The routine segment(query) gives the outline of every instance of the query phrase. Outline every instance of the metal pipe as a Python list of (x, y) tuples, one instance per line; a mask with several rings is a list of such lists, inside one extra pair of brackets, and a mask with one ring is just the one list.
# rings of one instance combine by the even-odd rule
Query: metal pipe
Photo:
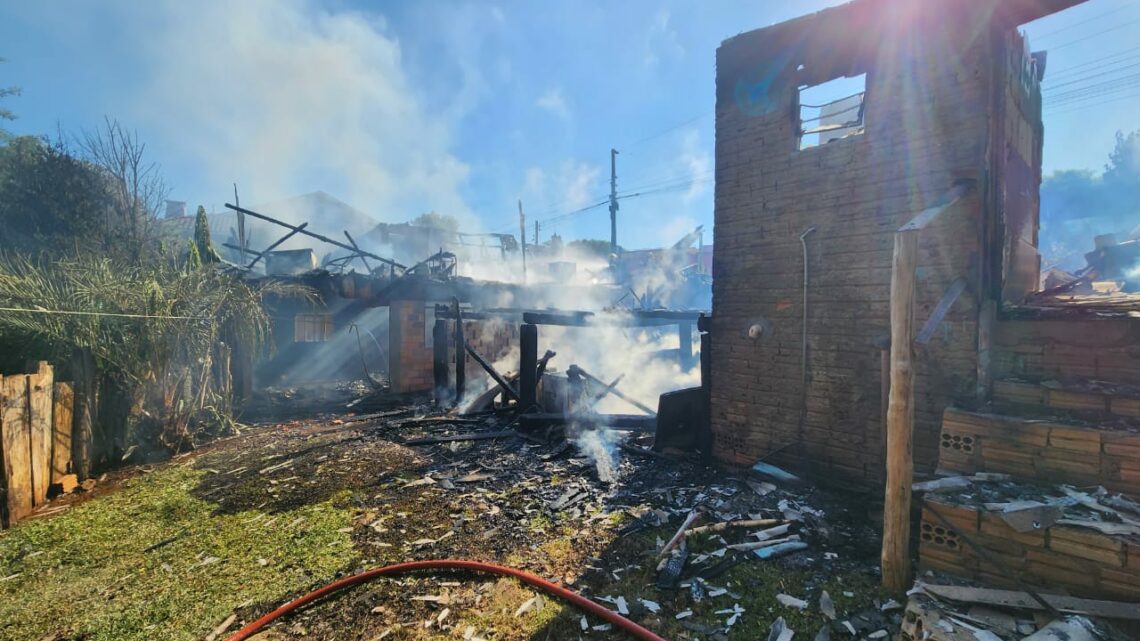
[(808, 255), (806, 237), (817, 230), (814, 226), (806, 229), (799, 237), (802, 246), (803, 262), (802, 338), (801, 343), (801, 394), (800, 413), (798, 425), (797, 441), (801, 465), (804, 459), (804, 443), (803, 436), (806, 417), (807, 393), (807, 342), (809, 270)]

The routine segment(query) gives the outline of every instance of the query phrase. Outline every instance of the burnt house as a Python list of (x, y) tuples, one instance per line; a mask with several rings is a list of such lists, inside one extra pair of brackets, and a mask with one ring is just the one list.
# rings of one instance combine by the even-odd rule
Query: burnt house
[[(1017, 354), (990, 352), (991, 331), (1017, 344), (1028, 335), (1002, 323), (1000, 310), (1023, 302), (1037, 287), (1041, 262), (1036, 250), (1043, 135), (1040, 82), (1045, 71), (1045, 55), (1032, 53), (1017, 26), (1077, 3), (1073, 1), (856, 0), (850, 3), (728, 39), (717, 51), (715, 233), (710, 405), (715, 454), (732, 463), (749, 464), (763, 458), (837, 480), (877, 483), (883, 478), (886, 357), (891, 325), (889, 309), (893, 240), (896, 231), (926, 209), (953, 202), (920, 236), (915, 311), (919, 324), (945, 310), (927, 343), (917, 347), (914, 446), (915, 467), (928, 472), (936, 466), (943, 411), (949, 405), (977, 403), (988, 395), (994, 361), (1006, 367)], [(834, 81), (850, 90), (820, 103), (810, 97)], [(1136, 373), (1134, 359), (1116, 372)]]

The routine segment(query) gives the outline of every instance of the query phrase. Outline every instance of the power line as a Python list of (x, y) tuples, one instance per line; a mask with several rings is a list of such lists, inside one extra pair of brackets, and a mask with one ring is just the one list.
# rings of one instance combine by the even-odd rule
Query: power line
[(209, 320), (208, 317), (162, 315), (131, 314), (125, 313), (100, 312), (65, 310), (51, 310), (39, 307), (33, 308), (16, 308), (0, 307), (0, 311), (9, 312), (20, 312), (55, 315), (71, 315), (124, 318), (141, 319), (182, 320)]
[(1136, 23), (1140, 22), (1140, 19), (1137, 19), (1117, 25), (1089, 35), (1069, 41), (1060, 45), (1057, 45), (1049, 48), (1049, 50), (1054, 51), (1098, 36), (1110, 32), (1118, 30)]
[(1042, 40), (1054, 35), (1071, 29), (1076, 27), (1122, 11), (1133, 7), (1125, 5), (1078, 22), (1070, 24), (1052, 31), (1036, 36), (1036, 40)]
[(1110, 55), (1100, 56), (1084, 62), (1073, 64), (1063, 68), (1051, 71), (1047, 71), (1046, 82), (1079, 74), (1088, 71), (1084, 68), (1094, 65), (1100, 64), (1105, 68), (1128, 61), (1137, 57), (1133, 54), (1140, 51), (1140, 47), (1133, 47), (1135, 48), (1126, 49)]
[(1106, 85), (1099, 85), (1094, 88), (1079, 90), (1057, 97), (1051, 101), (1051, 106), (1058, 106), (1074, 102), (1078, 102), (1082, 99), (1090, 97), (1095, 97), (1113, 93), (1136, 86), (1140, 83), (1140, 73), (1132, 79), (1126, 82), (1110, 83)]
[(1131, 64), (1117, 68), (1110, 71), (1105, 71), (1085, 76), (1078, 79), (1065, 82), (1053, 85), (1043, 88), (1043, 92), (1049, 92), (1061, 87), (1082, 83), (1090, 79), (1109, 75), (1113, 75), (1130, 68), (1140, 67), (1140, 62)]
[(635, 148), (640, 145), (651, 140), (658, 138), (666, 134), (703, 119), (713, 113), (716, 110), (710, 110), (664, 129), (655, 133), (635, 141), (624, 146), (622, 150), (627, 150)]
[(1140, 98), (1140, 93), (1134, 93), (1122, 96), (1117, 96), (1089, 104), (1085, 103), (1078, 103), (1075, 105), (1066, 105), (1071, 108), (1059, 111), (1051, 111), (1047, 112), (1049, 115), (1054, 116), (1089, 110), (1108, 103), (1116, 102), (1127, 99)]

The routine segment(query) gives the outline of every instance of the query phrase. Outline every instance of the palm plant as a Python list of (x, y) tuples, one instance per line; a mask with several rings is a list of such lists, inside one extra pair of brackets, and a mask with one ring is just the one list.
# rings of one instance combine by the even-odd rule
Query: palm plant
[(77, 350), (90, 353), (100, 377), (101, 405), (117, 392), (123, 394), (126, 416), (101, 416), (102, 437), (114, 443), (111, 448), (122, 451), (138, 445), (159, 445), (176, 451), (191, 446), (203, 436), (234, 429), (228, 371), (234, 344), (254, 354), (266, 345), (270, 321), (262, 303), (266, 295), (309, 295), (295, 286), (272, 281), (253, 283), (213, 264), (194, 269), (184, 261), (150, 261), (146, 263), (124, 263), (102, 256), (86, 254), (64, 260), (50, 261), (15, 255), (0, 255), (0, 339), (9, 344), (34, 343), (52, 352), (53, 361), (64, 362)]

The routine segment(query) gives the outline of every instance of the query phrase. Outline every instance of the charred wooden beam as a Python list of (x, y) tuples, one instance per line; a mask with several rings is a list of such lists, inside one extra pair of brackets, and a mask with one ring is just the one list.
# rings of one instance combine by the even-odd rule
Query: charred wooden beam
[(442, 405), (447, 402), (448, 378), (449, 378), (448, 365), (447, 321), (437, 318), (433, 327), (433, 380), (436, 403)]
[[(503, 390), (505, 394), (514, 400), (521, 403), (521, 399), (519, 394), (502, 375), (498, 373), (492, 365), (487, 361), (469, 344), (464, 344), (467, 353), (482, 367)], [(520, 377), (520, 384), (522, 382)]]
[(547, 349), (544, 356), (538, 360), (536, 378), (536, 385), (540, 382), (544, 374), (550, 359), (556, 356), (556, 352)]
[[(648, 415), (655, 416), (656, 412), (651, 408), (631, 397), (614, 388), (610, 391), (616, 396), (636, 407), (644, 412)], [(576, 365), (571, 365), (569, 369), (584, 378), (596, 384), (606, 386), (605, 382), (590, 374)]]
[(656, 430), (656, 416), (650, 416), (623, 414), (601, 414), (589, 413), (581, 414), (535, 413), (521, 415), (519, 419), (519, 425), (524, 428), (532, 428), (573, 424), (577, 424), (585, 426), (604, 426), (620, 431), (643, 432), (651, 432)]
[(266, 215), (228, 203), (224, 207), (280, 226), (346, 250), (357, 251), (363, 255), (394, 267), (406, 269), (406, 266), (391, 259), (355, 248), (350, 245), (337, 241), (317, 233), (311, 232)]
[(537, 346), (538, 334), (536, 325), (527, 323), (520, 326), (520, 358), (519, 381), (519, 399), (520, 409), (525, 411), (537, 404), (538, 359), (537, 354)]
[(463, 328), (463, 315), (457, 298), (453, 298), (452, 309), (455, 318), (454, 325), (455, 349), (455, 399), (456, 404), (461, 404), (465, 387), (465, 342)]
[(253, 257), (253, 259), (246, 265), (246, 269), (250, 269), (265, 256), (271, 252), (276, 248), (298, 233), (302, 232), (308, 225), (306, 221), (296, 228), (292, 230), (280, 238), (265, 249)]
[(347, 230), (343, 230), (345, 237), (356, 251), (356, 256), (359, 257), (368, 273), (371, 274), (372, 270), (365, 256), (351, 235)]

